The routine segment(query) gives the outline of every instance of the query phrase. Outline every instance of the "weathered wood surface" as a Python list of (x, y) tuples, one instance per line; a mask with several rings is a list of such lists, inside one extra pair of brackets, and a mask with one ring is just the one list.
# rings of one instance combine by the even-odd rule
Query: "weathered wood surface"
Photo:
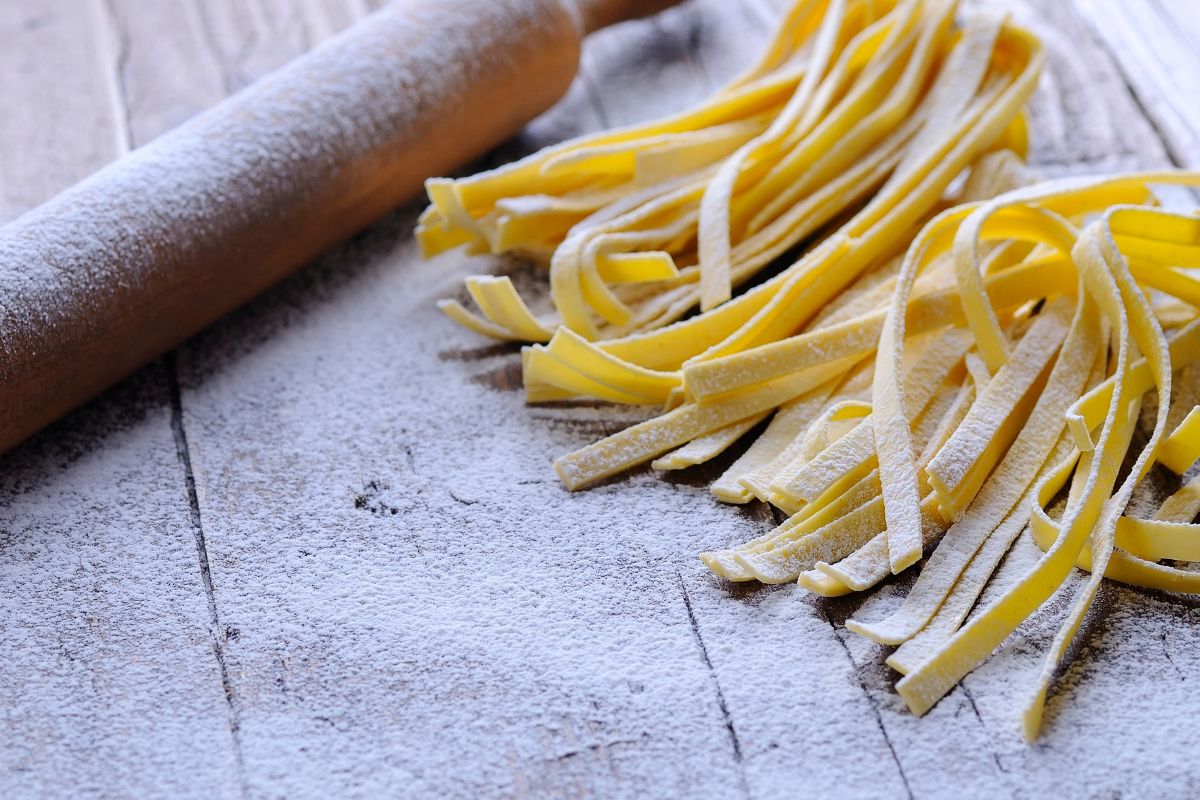
[(1200, 11), (1193, 0), (1148, 0), (1138, 3), (1126, 3), (1119, 0), (1074, 0), (1077, 6), (1086, 13), (1094, 29), (1114, 55), (1128, 84), (1135, 92), (1145, 117), (1152, 123), (1163, 141), (1171, 160), (1178, 166), (1194, 169), (1200, 167), (1200, 108), (1193, 100), (1200, 95), (1200, 32), (1196, 24)]
[[(1019, 740), (1016, 712), (1057, 615), (1053, 606), (922, 720), (902, 709), (881, 651), (840, 628), (859, 601), (818, 602), (791, 587), (735, 590), (711, 580), (694, 552), (744, 538), (768, 524), (758, 512), (718, 507), (700, 478), (659, 479), (646, 471), (582, 495), (562, 492), (548, 467), (553, 457), (635, 417), (591, 408), (525, 408), (516, 389), (516, 351), (484, 345), (440, 318), (432, 304), (478, 265), (457, 254), (421, 264), (410, 238), (413, 204), (0, 461), (1, 643), (0, 793), (7, 797), (196, 795), (205, 797), (444, 796), (617, 797), (963, 796), (1188, 797), (1200, 790), (1189, 724), (1198, 706), (1189, 691), (1200, 674), (1200, 636), (1187, 603), (1109, 586), (1051, 702), (1047, 732), (1034, 747)], [(146, 141), (368, 12), (371, 0), (9, 0), (0, 6), (0, 219), (9, 219), (119, 154)], [(1198, 163), (1193, 3), (992, 0), (1037, 28), (1051, 45), (1051, 64), (1033, 108), (1034, 160), (1047, 174)], [(604, 32), (587, 46), (583, 73), (566, 99), (493, 160), (575, 133), (643, 118), (693, 102), (742, 65), (765, 35), (781, 0), (696, 0), (659, 18)], [(869, 602), (883, 606), (904, 591), (902, 581)]]

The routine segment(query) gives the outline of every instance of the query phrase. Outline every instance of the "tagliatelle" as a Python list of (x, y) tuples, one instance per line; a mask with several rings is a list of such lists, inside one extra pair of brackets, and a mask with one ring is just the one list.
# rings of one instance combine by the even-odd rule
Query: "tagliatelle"
[[(1173, 568), (1138, 560), (1136, 556), (1113, 551), (1115, 530), (1120, 527), (1121, 511), (1149, 464), (1165, 421), (1170, 395), (1171, 350), (1109, 227), (1119, 207), (1088, 227), (1072, 248), (1072, 258), (1080, 268), (1087, 291), (1117, 332), (1119, 345), (1109, 392), (1108, 410), (1099, 442), (1086, 460), (1086, 475), (1060, 523), (1054, 523), (1040, 510), (1074, 470), (1078, 454), (1068, 460), (1040, 485), (1032, 522), (1036, 540), (1048, 549), (1046, 557), (1029, 574), (918, 664), (907, 663), (908, 674), (897, 686), (914, 711), (923, 712), (975, 664), (987, 656), (995, 646), (1060, 585), (1072, 565), (1084, 555), (1089, 533), (1101, 549), (1098, 564), (1120, 566), (1110, 574), (1146, 584), (1171, 576), (1170, 585), (1177, 589), (1188, 586), (1188, 579)], [(1101, 204), (1109, 191), (1138, 183), (1144, 185), (1156, 179), (1170, 182), (1195, 180), (1195, 176), (1168, 174), (1092, 180), (1091, 186), (1078, 181), (1044, 185), (1036, 190), (1012, 193), (1032, 200), (1081, 202), (1091, 188)], [(1093, 579), (1079, 596), (1070, 618), (1053, 645), (1035, 697), (1026, 710), (1026, 733), (1036, 736), (1046, 689), (1053, 669), (1091, 602), (1097, 582)], [(1116, 472), (1131, 441), (1135, 411), (1148, 388), (1159, 389), (1159, 421), (1126, 480), (1110, 497)], [(1153, 353), (1146, 361), (1151, 380), (1147, 387), (1129, 367), (1131, 351)], [(1090, 568), (1092, 559), (1083, 559)]]
[[(1200, 476), (1200, 389), (1178, 392), (1179, 375), (1200, 376), (1200, 216), (1159, 208), (1155, 184), (1200, 184), (1200, 175), (1175, 171), (1032, 182), (1020, 161), (1026, 135), (1023, 110), (1044, 59), (1037, 39), (1005, 19), (977, 14), (954, 26), (954, 0), (832, 0), (793, 3), (759, 62), (696, 109), (660, 121), (564, 143), (478, 177), (432, 181), (417, 236), (424, 251), (520, 252), (547, 264), (551, 311), (522, 297), (507, 277), (473, 276), (465, 284), (478, 314), (456, 299), (442, 302), (447, 315), (483, 336), (532, 343), (521, 352), (529, 402), (582, 398), (662, 408), (660, 414), (556, 460), (560, 480), (574, 491), (644, 463), (663, 471), (727, 461), (711, 492), (725, 503), (769, 502), (781, 521), (772, 530), (740, 544), (719, 543), (699, 557), (714, 574), (727, 581), (792, 582), (825, 598), (863, 591), (925, 559), (903, 603), (881, 619), (866, 608), (846, 628), (895, 649), (887, 662), (904, 675), (896, 687), (914, 714), (924, 714), (1062, 587), (1074, 568), (1089, 571), (1047, 653), (1023, 716), (1026, 735), (1036, 736), (1052, 678), (1104, 578), (1155, 589), (1200, 594), (1200, 574), (1171, 562), (1200, 560)], [(1147, 520), (1128, 513), (1155, 463), (1182, 483)], [(1028, 569), (998, 567), (1025, 532), (1045, 553)], [(759, 270), (805, 239), (804, 252), (775, 276), (743, 290)], [(1134, 435), (1142, 407), (1155, 422), (1143, 439)], [(731, 464), (722, 456), (752, 438)], [(1057, 520), (1048, 510), (1065, 489)]]
[(666, 471), (680, 469), (704, 463), (719, 455), (731, 446), (747, 432), (764, 419), (771, 412), (764, 412), (732, 424), (694, 440), (667, 455), (654, 460), (651, 465), (653, 469)]
[[(1022, 141), (1007, 133), (1035, 82), (1042, 55), (1033, 37), (996, 17), (973, 16), (961, 37), (953, 31), (954, 0), (841, 0), (831, 3), (796, 2), (769, 51), (773, 56), (695, 109), (655, 122), (560, 144), (518, 162), (472, 178), (429, 181), (430, 209), (422, 216), (417, 235), (427, 256), (464, 244), (472, 251), (549, 253), (554, 317), (533, 318), (508, 298), (474, 297), (480, 317), (461, 306), (445, 306), (455, 319), (484, 334), (543, 343), (559, 321), (591, 341), (616, 340), (671, 325), (698, 302), (706, 309), (719, 307), (732, 290), (793, 245), (847, 212), (858, 212), (845, 234), (875, 240), (855, 252), (868, 258), (843, 265), (828, 280), (827, 300), (870, 264), (870, 255), (903, 247), (902, 234), (932, 209), (943, 189), (971, 160), (993, 147)], [(777, 292), (765, 291), (725, 316), (729, 323), (712, 345), (749, 321)], [(806, 263), (772, 283), (773, 289), (795, 291), (833, 264)], [(619, 346), (608, 351), (625, 360), (656, 368)], [(672, 356), (674, 370), (701, 349)], [(651, 342), (628, 342), (636, 352)]]
[[(977, 329), (991, 338), (993, 369), (969, 353), (970, 369), (953, 371), (953, 358), (939, 353), (940, 376), (896, 392), (876, 376), (868, 413), (860, 394), (826, 389), (808, 404), (809, 427), (790, 421), (791, 445), (776, 437), (771, 446), (775, 476), (766, 496), (791, 515), (777, 530), (740, 547), (704, 554), (705, 564), (728, 580), (791, 581), (827, 597), (869, 589), (895, 569), (885, 476), (904, 462), (884, 463), (878, 436), (863, 438), (881, 408), (901, 402), (911, 455), (917, 551), (933, 546), (933, 556), (897, 617), (878, 623), (849, 622), (850, 629), (901, 647), (889, 662), (906, 673), (897, 688), (915, 712), (923, 713), (1058, 588), (1075, 565), (1138, 585), (1200, 594), (1200, 575), (1157, 561), (1200, 559), (1200, 526), (1190, 522), (1200, 506), (1194, 480), (1164, 503), (1157, 520), (1123, 517), (1122, 510), (1153, 460), (1183, 473), (1200, 454), (1200, 411), (1190, 409), (1165, 429), (1171, 372), (1194, 361), (1200, 318), (1189, 319), (1168, 339), (1143, 293), (1173, 285), (1159, 274), (1193, 262), (1200, 238), (1163, 222), (1185, 217), (1157, 209), (1106, 206), (1113, 198), (1148, 197), (1147, 187), (1154, 182), (1200, 182), (1200, 176), (1166, 173), (1062, 181), (1009, 192), (994, 201), (949, 211), (930, 224), (914, 244), (886, 315), (918, 319), (937, 292), (913, 296), (901, 290), (944, 255), (952, 260), (958, 293), (984, 292), (983, 312), (943, 317), (943, 331), (970, 331), (966, 345), (978, 344)], [(778, 365), (752, 373), (721, 366), (736, 378), (683, 407), (717, 409), (770, 399), (774, 388), (826, 364), (842, 369), (863, 351), (857, 346), (812, 348), (815, 354), (796, 359), (792, 376)], [(1008, 549), (1031, 520), (1021, 497), (1033, 503), (1033, 538), (1048, 550), (1046, 558), (990, 606), (971, 615), (972, 607)], [(952, 246), (967, 223), (988, 243), (1033, 242), (1016, 263), (973, 281), (960, 276), (975, 263), (970, 248)], [(1095, 593), (1097, 577), (1086, 585), (1054, 643), (1025, 719), (1027, 734), (1036, 735), (1048, 681)], [(1128, 477), (1117, 487), (1116, 470), (1131, 445), (1136, 412), (1151, 389), (1158, 391), (1160, 420)], [(1032, 308), (1005, 297), (994, 304), (985, 287), (1011, 269), (1025, 270), (1047, 300)], [(879, 357), (907, 361), (906, 375), (919, 369), (921, 348), (912, 349), (912, 331), (889, 337), (887, 324), (879, 330)], [(916, 418), (932, 387), (947, 380), (961, 388), (941, 395), (940, 430), (915, 439)], [(1069, 481), (1074, 491), (1062, 521), (1055, 524), (1041, 509)], [(848, 431), (830, 437), (827, 428), (838, 414), (853, 414)], [(1120, 248), (1132, 241), (1143, 266), (1135, 271)], [(861, 335), (860, 327), (842, 322), (814, 331), (845, 330), (847, 336)], [(1111, 326), (1116, 349), (1111, 363), (1102, 347)], [(1103, 216), (1080, 231), (1073, 222), (1098, 213)], [(1071, 296), (1075, 309), (1068, 331), (1064, 314)], [(1088, 435), (1088, 451), (1077, 450), (1080, 430)], [(1134, 234), (1134, 220), (1146, 221), (1148, 230)], [(1093, 421), (1100, 424), (1099, 440), (1091, 442)], [(1191, 287), (1181, 283), (1172, 290), (1186, 296)], [(1037, 268), (1055, 277), (1038, 283)], [(1074, 286), (1063, 278), (1079, 271)], [(777, 460), (791, 447), (791, 461)]]

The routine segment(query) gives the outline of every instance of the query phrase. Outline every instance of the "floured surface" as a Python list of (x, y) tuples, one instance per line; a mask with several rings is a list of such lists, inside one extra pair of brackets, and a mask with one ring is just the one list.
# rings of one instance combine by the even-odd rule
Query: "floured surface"
[[(181, 424), (172, 430), (169, 366), (151, 369), (5, 461), (3, 562), (12, 605), (4, 653), (11, 669), (0, 783), (19, 796), (187, 791), (218, 797), (412, 796), (793, 797), (799, 792), (860, 797), (1065, 796), (1186, 797), (1200, 789), (1187, 730), (1197, 708), (1188, 691), (1200, 673), (1200, 638), (1188, 604), (1109, 586), (1050, 703), (1045, 734), (1033, 747), (1021, 741), (1017, 714), (1064, 607), (1047, 609), (1006, 649), (919, 721), (902, 708), (883, 650), (842, 629), (862, 600), (819, 601), (793, 586), (739, 589), (715, 583), (694, 554), (747, 539), (771, 526), (758, 509), (721, 507), (692, 472), (661, 479), (645, 470), (580, 494), (564, 493), (550, 468), (552, 458), (639, 418), (636, 411), (522, 404), (516, 351), (477, 340), (442, 318), (432, 305), (481, 265), (455, 253), (422, 264), (410, 238), (416, 208), (406, 209), (192, 342), (178, 353)], [(769, 2), (698, 0), (663, 17), (603, 33), (585, 52), (585, 72), (561, 107), (532, 126), (519, 145), (533, 146), (599, 126), (641, 119), (691, 103), (754, 51), (772, 11)], [(1167, 164), (1167, 151), (1125, 86), (1123, 74), (1070, 3), (993, 0), (1045, 34), (1052, 62), (1034, 109), (1034, 159), (1051, 174)], [(191, 92), (200, 106), (279, 53), (237, 49), (248, 42), (305, 44), (282, 17), (291, 9), (319, 32), (365, 9), (348, 0), (273, 0), (259, 19), (231, 1), (207, 5)], [(174, 85), (152, 74), (146, 25), (127, 25), (124, 86), (134, 99), (133, 137), (154, 135), (184, 103)], [(209, 608), (175, 433), (185, 436), (213, 593)], [(861, 614), (880, 617), (908, 588), (904, 580), (885, 586)], [(137, 20), (137, 0), (116, 1), (117, 20)], [(1008, 565), (1037, 554), (1026, 537)], [(101, 624), (89, 624), (88, 607), (102, 608)]]

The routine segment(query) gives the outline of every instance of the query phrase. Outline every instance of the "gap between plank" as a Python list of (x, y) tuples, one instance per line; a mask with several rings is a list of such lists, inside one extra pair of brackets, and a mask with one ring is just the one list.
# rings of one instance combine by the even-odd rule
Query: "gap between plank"
[[(208, 608), (213, 651), (218, 668), (227, 710), (236, 772), (241, 795), (247, 798), (248, 790), (239, 727), (238, 711), (224, 653), (222, 629), (216, 604), (206, 543), (201, 522), (198, 497), (187, 438), (182, 419), (182, 406), (175, 354), (173, 350), (163, 360), (170, 406), (170, 422), (178, 459), (183, 469), (189, 508), (189, 518), (195, 539), (202, 581)], [(108, 28), (111, 53), (108, 52), (110, 96), (117, 124), (118, 156), (128, 153), (136, 146), (126, 80), (130, 46), (128, 33), (122, 25), (113, 0), (96, 0), (103, 24)]]
[(698, 624), (686, 586), (678, 569), (676, 574), (693, 636), (700, 652), (701, 658), (712, 680), (716, 693), (716, 697), (723, 721), (728, 733), (743, 795), (750, 799), (751, 794), (745, 771), (741, 746), (728, 705), (715, 670), (699, 630)]
[[(970, 706), (970, 707), (980, 726), (986, 733), (987, 727), (980, 712), (977, 704), (964, 679), (959, 685)], [(1002, 773), (1007, 773), (1008, 769), (1003, 764), (998, 753), (993, 750), (991, 752), (992, 758), (998, 770)]]
[(879, 730), (895, 763), (909, 800), (914, 800), (915, 797), (894, 745), (886, 729), (877, 701), (868, 688), (866, 684), (858, 674), (857, 666), (849, 647), (846, 643), (840, 630), (834, 621), (827, 608), (822, 605), (822, 613), (847, 657), (851, 670), (855, 672), (856, 679), (869, 704)]
[(243, 797), (249, 796), (240, 733), (240, 717), (234, 689), (227, 665), (224, 649), (225, 638), (216, 601), (208, 553), (188, 441), (183, 421), (181, 392), (178, 377), (178, 362), (175, 350), (171, 351), (163, 359), (169, 391), (171, 412), (170, 419), (178, 459), (183, 470), (191, 524), (195, 540), (202, 582), (207, 602), (214, 654), (218, 667), (229, 720), (229, 726), (234, 746), (234, 756)]
[(1117, 55), (1109, 46), (1106, 40), (1101, 39), (1101, 45), (1109, 54), (1112, 58), (1122, 82), (1138, 111), (1150, 126), (1153, 132), (1162, 144), (1164, 152), (1173, 167), (1184, 170), (1184, 163), (1175, 150), (1174, 145), (1144, 103), (1137, 90), (1131, 82), (1125, 67), (1121, 62)]
[(134, 147), (132, 118), (126, 84), (126, 74), (129, 56), (129, 42), (127, 32), (121, 24), (113, 0), (95, 0), (102, 24), (109, 35), (101, 41), (107, 41), (109, 52), (104, 54), (111, 67), (108, 71), (109, 98), (114, 119), (118, 122), (116, 126), (117, 141), (116, 154), (118, 158), (130, 152)]

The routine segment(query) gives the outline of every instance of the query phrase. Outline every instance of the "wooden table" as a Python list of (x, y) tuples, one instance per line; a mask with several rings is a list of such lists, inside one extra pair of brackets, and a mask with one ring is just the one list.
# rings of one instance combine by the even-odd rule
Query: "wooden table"
[[(921, 720), (903, 710), (881, 651), (841, 628), (861, 600), (819, 602), (793, 587), (735, 589), (712, 580), (695, 552), (744, 539), (768, 525), (761, 510), (720, 508), (706, 493), (706, 474), (663, 480), (646, 471), (588, 493), (567, 495), (554, 480), (549, 461), (633, 418), (596, 407), (525, 408), (514, 348), (488, 346), (443, 320), (432, 305), (478, 264), (458, 254), (422, 264), (409, 235), (419, 205), (411, 205), (5, 457), (0, 466), (0, 796), (9, 797), (493, 797), (1186, 797), (1200, 792), (1196, 719), (1200, 644), (1194, 603), (1108, 586), (1051, 700), (1045, 734), (1033, 747), (1020, 740), (1017, 711), (1062, 609), (1052, 607)], [(0, 221), (9, 219), (368, 13), (368, 0), (4, 0), (0, 8)], [(1034, 161), (1046, 175), (1200, 163), (1200, 14), (1194, 0), (1007, 0), (1006, 5), (1045, 36), (1053, 57), (1033, 107)], [(768, 0), (695, 0), (661, 17), (595, 36), (571, 95), (492, 161), (552, 140), (689, 105), (746, 61), (765, 36), (779, 5)], [(882, 589), (882, 603), (903, 589), (900, 581)]]

